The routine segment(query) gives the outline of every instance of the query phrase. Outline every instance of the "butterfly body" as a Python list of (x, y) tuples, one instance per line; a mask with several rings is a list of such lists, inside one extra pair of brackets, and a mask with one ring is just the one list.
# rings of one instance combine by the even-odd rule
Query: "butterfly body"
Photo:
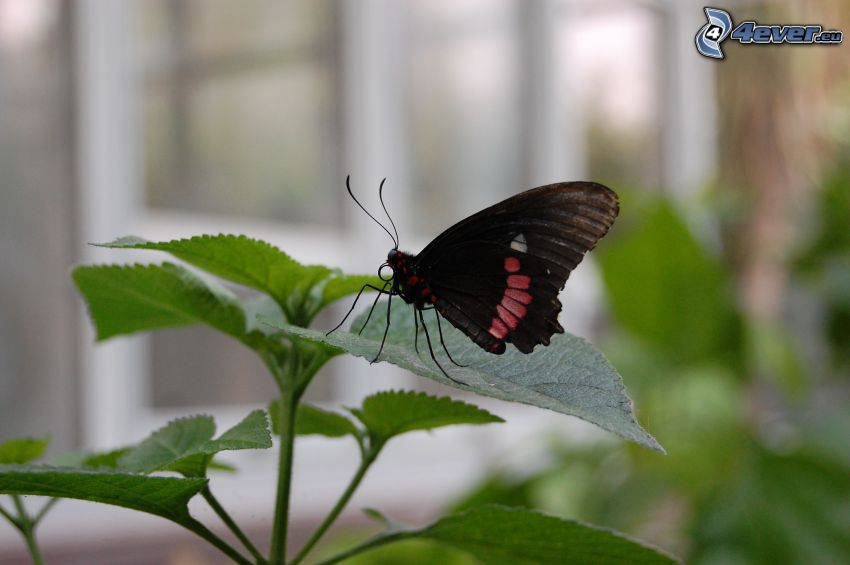
[(419, 267), (416, 261), (416, 255), (407, 253), (393, 249), (388, 253), (387, 264), (393, 271), (392, 284), (392, 292), (402, 298), (406, 303), (411, 304), (418, 309), (424, 309), (429, 305), (434, 304), (437, 300), (427, 281), (419, 272)]
[(557, 318), (562, 308), (558, 296), (570, 273), (584, 256), (609, 229), (618, 212), (618, 200), (614, 191), (590, 181), (548, 185), (526, 191), (492, 206), (448, 228), (416, 256), (392, 248), (385, 263), (393, 270), (391, 295), (397, 295), (420, 311), (432, 308), (486, 351), (499, 355), (506, 350), (506, 343), (513, 343), (522, 353), (530, 353), (537, 344), (549, 345), (552, 334), (564, 332)]

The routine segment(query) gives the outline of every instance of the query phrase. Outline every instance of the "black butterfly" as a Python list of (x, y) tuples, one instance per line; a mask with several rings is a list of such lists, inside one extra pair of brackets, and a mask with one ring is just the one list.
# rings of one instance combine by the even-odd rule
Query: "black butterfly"
[[(537, 344), (549, 345), (551, 336), (564, 331), (557, 318), (562, 308), (558, 296), (572, 270), (609, 230), (619, 211), (617, 195), (607, 187), (593, 182), (571, 182), (551, 184), (523, 192), (487, 208), (459, 222), (439, 235), (416, 256), (398, 250), (398, 232), (388, 214), (395, 236), (366, 210), (354, 196), (347, 178), (348, 192), (358, 205), (389, 234), (394, 244), (378, 274), (385, 283), (381, 289), (368, 284), (362, 288), (345, 318), (332, 332), (341, 326), (366, 288), (379, 291), (372, 309), (381, 295), (398, 296), (415, 307), (417, 353), (419, 322), (423, 326), (431, 357), (443, 373), (451, 379), (435, 357), (422, 312), (433, 309), (436, 314), (441, 343), (449, 359), (457, 365), (445, 347), (439, 322), (442, 316), (488, 353), (502, 354), (510, 342), (522, 353), (530, 353)], [(387, 304), (387, 324), (381, 346), (373, 362), (380, 356), (389, 328), (390, 303)], [(386, 214), (382, 196), (384, 180), (379, 187), (379, 198)], [(391, 269), (391, 277), (381, 274), (386, 266)], [(364, 328), (372, 315), (370, 310)]]

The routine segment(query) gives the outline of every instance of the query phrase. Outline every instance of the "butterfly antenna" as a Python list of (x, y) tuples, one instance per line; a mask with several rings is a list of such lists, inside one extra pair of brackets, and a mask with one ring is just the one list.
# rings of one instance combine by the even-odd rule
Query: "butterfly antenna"
[(346, 179), (346, 185), (348, 193), (358, 206), (390, 236), (393, 241), (394, 245), (397, 250), (398, 247), (398, 241), (389, 230), (370, 213), (366, 209), (359, 201), (354, 195), (350, 186), (350, 175), (348, 175)]
[(397, 228), (388, 212), (382, 197), (382, 193), (384, 185), (387, 179), (385, 177), (381, 182), (379, 188), (379, 199), (382, 207), (385, 213), (393, 228), (395, 235), (396, 249), (398, 249), (400, 239), (398, 233)]

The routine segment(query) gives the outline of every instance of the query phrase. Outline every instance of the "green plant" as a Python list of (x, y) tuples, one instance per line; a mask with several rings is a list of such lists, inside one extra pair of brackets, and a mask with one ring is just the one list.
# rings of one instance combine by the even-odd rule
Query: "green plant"
[[(86, 300), (99, 340), (135, 332), (203, 323), (232, 337), (260, 355), (279, 389), (279, 397), (270, 403), (271, 427), (264, 410), (253, 411), (240, 423), (216, 437), (213, 419), (202, 415), (174, 420), (140, 443), (106, 453), (67, 455), (46, 464), (35, 463), (46, 447), (46, 440), (16, 440), (0, 445), (0, 494), (10, 495), (16, 509), (0, 511), (25, 536), (34, 561), (41, 562), (33, 531), (48, 509), (59, 498), (76, 498), (121, 506), (157, 515), (195, 532), (238, 563), (301, 563), (338, 516), (388, 441), (405, 433), (451, 425), (502, 422), (499, 417), (465, 402), (404, 391), (387, 391), (365, 398), (361, 406), (339, 413), (303, 403), (301, 397), (322, 364), (344, 351), (371, 359), (383, 334), (387, 304), (381, 304), (362, 333), (337, 332), (330, 335), (307, 328), (318, 312), (336, 300), (356, 292), (373, 277), (347, 275), (323, 266), (303, 266), (272, 245), (245, 237), (220, 235), (157, 243), (124, 237), (105, 247), (163, 250), (193, 267), (260, 292), (260, 298), (241, 299), (222, 286), (176, 263), (77, 266), (72, 277)], [(382, 359), (439, 382), (484, 395), (526, 403), (577, 416), (644, 446), (661, 452), (659, 444), (637, 424), (619, 373), (587, 342), (569, 335), (556, 336), (550, 346), (528, 357), (512, 351), (499, 358), (484, 353), (455, 329), (444, 330), (446, 345), (467, 368), (452, 368), (457, 384), (446, 378), (427, 356), (418, 356), (413, 348), (414, 324), (409, 308), (397, 308), (391, 313), (392, 326)], [(334, 563), (397, 541), (421, 539), (434, 541), (465, 551), (482, 563), (547, 562), (604, 563), (671, 563), (670, 556), (611, 531), (533, 511), (490, 505), (452, 514), (422, 528), (407, 528), (371, 510), (369, 514), (385, 524), (385, 531), (359, 544), (324, 558), (323, 563)], [(293, 444), (299, 433), (352, 438), (360, 448), (361, 462), (350, 484), (305, 545), (296, 552), (288, 552), (287, 539)], [(272, 431), (279, 436), (279, 469), (271, 547), (267, 555), (257, 549), (214, 496), (208, 471), (227, 467), (214, 458), (225, 450), (265, 449), (273, 446)], [(244, 547), (238, 550), (190, 515), (187, 503), (198, 494), (206, 500)], [(50, 496), (43, 510), (32, 518), (20, 503), (20, 495)], [(362, 315), (351, 326), (359, 329), (365, 321)]]

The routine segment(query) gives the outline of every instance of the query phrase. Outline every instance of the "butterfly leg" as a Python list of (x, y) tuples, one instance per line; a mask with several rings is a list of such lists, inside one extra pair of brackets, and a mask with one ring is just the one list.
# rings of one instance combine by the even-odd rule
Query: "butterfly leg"
[[(382, 294), (391, 294), (386, 289), (387, 283), (380, 289), (372, 285), (366, 284), (361, 288), (347, 313), (337, 326), (336, 326), (325, 334), (329, 335), (341, 327), (345, 320), (350, 316), (363, 292), (366, 288), (370, 288), (379, 292), (378, 297)], [(372, 307), (374, 309), (377, 298)], [(370, 311), (370, 317), (371, 315), (371, 309)]]
[(419, 356), (418, 343), (419, 320), (416, 314), (416, 311), (414, 307), (414, 319), (415, 331), (414, 346), (417, 356)]
[(462, 365), (456, 362), (452, 357), (444, 341), (443, 334), (441, 327), (440, 315), (435, 308), (431, 308), (435, 312), (440, 340), (440, 342), (446, 354), (451, 362), (455, 365), (459, 367), (466, 367), (469, 365)]
[(385, 329), (379, 350), (374, 359), (370, 363), (375, 363), (378, 359), (383, 349), (388, 333), (390, 326), (391, 300), (393, 295), (390, 292), (387, 304), (387, 312), (386, 325)]
[(434, 362), (443, 374), (449, 379), (454, 382), (458, 384), (466, 384), (457, 380), (450, 376), (440, 364), (437, 360), (435, 355), (433, 349), (429, 334), (427, 328), (425, 324), (424, 317), (422, 310), (418, 310), (418, 315), (422, 324), (423, 329), (425, 334), (430, 356)]

